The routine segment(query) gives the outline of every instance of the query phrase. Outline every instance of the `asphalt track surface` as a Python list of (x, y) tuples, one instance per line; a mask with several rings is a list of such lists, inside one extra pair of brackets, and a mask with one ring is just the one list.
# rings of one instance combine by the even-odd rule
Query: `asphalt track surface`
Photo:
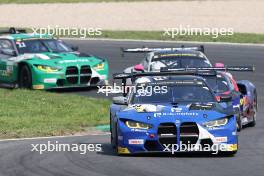
[[(115, 155), (110, 145), (109, 135), (74, 137), (51, 139), (24, 140), (22, 141), (4, 141), (0, 142), (0, 176), (135, 176), (169, 176), (173, 175), (182, 176), (204, 176), (208, 175), (217, 176), (237, 176), (263, 176), (264, 170), (264, 140), (263, 95), (264, 84), (263, 80), (264, 76), (264, 47), (254, 46), (207, 45), (205, 45), (207, 56), (214, 62), (220, 61), (228, 65), (243, 65), (254, 64), (256, 67), (256, 73), (235, 73), (236, 79), (248, 79), (255, 83), (258, 89), (259, 109), (257, 116), (257, 124), (255, 128), (248, 127), (239, 133), (239, 151), (234, 157), (216, 156), (212, 156), (203, 154), (167, 156), (169, 155), (154, 155), (126, 157), (120, 157)], [(178, 46), (178, 44), (164, 43), (117, 42), (109, 41), (69, 41), (79, 46), (80, 50), (94, 54), (103, 57), (108, 57), (110, 64), (110, 73), (120, 72), (126, 67), (138, 63), (141, 59), (142, 55), (128, 55), (123, 59), (120, 54), (120, 47), (138, 47), (144, 45), (149, 47)], [(31, 144), (46, 143), (49, 141), (70, 144), (102, 144), (103, 152), (89, 152), (83, 156), (77, 152), (55, 152), (45, 153), (41, 155), (37, 152), (31, 152), (32, 147)], [(104, 97), (96, 94), (96, 90), (84, 90), (73, 92), (85, 96)]]

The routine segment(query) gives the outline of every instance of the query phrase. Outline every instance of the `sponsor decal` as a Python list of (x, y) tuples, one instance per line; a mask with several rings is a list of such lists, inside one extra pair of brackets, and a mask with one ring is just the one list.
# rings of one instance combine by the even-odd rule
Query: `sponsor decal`
[(90, 60), (88, 59), (76, 59), (74, 60), (67, 60), (59, 61), (58, 63), (62, 64), (65, 63), (70, 63), (83, 62), (90, 62)]
[(118, 153), (121, 154), (129, 154), (130, 153), (128, 149), (127, 148), (119, 147), (118, 148)]
[(129, 139), (128, 142), (130, 145), (140, 145), (144, 144), (144, 140), (142, 139)]
[(44, 85), (33, 85), (33, 89), (44, 89)]
[(215, 137), (215, 141), (220, 143), (225, 142), (227, 142), (227, 137)]
[(171, 108), (171, 112), (181, 112), (182, 110), (182, 108)]
[(141, 132), (145, 133), (149, 130), (140, 129), (136, 129), (132, 128), (131, 131), (134, 132)]
[(167, 116), (192, 116), (193, 117), (198, 116), (198, 113), (192, 112), (175, 112), (177, 113), (173, 112), (164, 112), (160, 113), (154, 113), (154, 117)]
[(57, 81), (57, 79), (55, 78), (46, 78), (45, 80), (44, 78), (44, 83), (56, 83)]

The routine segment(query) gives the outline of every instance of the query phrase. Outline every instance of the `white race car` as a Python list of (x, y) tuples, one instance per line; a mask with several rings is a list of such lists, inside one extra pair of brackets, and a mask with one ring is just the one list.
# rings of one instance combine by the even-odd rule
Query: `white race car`
[(121, 50), (125, 53), (146, 53), (145, 57), (140, 63), (133, 66), (129, 67), (124, 70), (124, 73), (143, 72), (160, 72), (161, 67), (162, 68), (169, 68), (174, 69), (181, 68), (185, 68), (192, 67), (190, 68), (199, 67), (212, 67), (212, 65), (209, 60), (204, 53), (204, 49), (203, 45), (198, 47), (190, 47), (168, 48), (143, 48), (127, 49), (123, 49)]

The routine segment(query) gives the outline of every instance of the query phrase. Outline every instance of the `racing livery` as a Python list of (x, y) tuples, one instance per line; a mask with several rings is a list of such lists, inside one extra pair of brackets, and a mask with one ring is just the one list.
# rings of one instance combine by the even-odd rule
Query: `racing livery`
[[(126, 79), (136, 77), (142, 77), (137, 79), (136, 86), (132, 88), (136, 91), (130, 91), (126, 97), (114, 97), (110, 110), (111, 142), (113, 146), (118, 154), (129, 154), (155, 152), (171, 152), (171, 150), (165, 150), (171, 146), (183, 144), (193, 144), (199, 148), (207, 145), (212, 146), (225, 146), (219, 150), (229, 154), (235, 154), (238, 149), (238, 140), (236, 124), (236, 113), (233, 107), (231, 97), (227, 96), (223, 96), (218, 102), (213, 92), (202, 77), (180, 72), (161, 72), (157, 73), (149, 72), (149, 73), (119, 74), (114, 75), (114, 79)], [(150, 86), (154, 90), (161, 90), (158, 92), (152, 92), (151, 96), (147, 90)]]
[(177, 48), (144, 48), (126, 49), (122, 49), (123, 54), (124, 53), (146, 53), (146, 55), (144, 59), (138, 64), (134, 66), (129, 67), (124, 70), (124, 73), (143, 72), (141, 71), (146, 72), (155, 71), (159, 72), (161, 68), (166, 67), (175, 68), (198, 67), (212, 67), (212, 65), (209, 60), (204, 53), (204, 45), (197, 47), (184, 47), (184, 46)]
[(256, 88), (254, 84), (247, 80), (240, 80), (242, 81), (237, 81), (238, 88), (242, 95), (241, 106), (242, 104), (241, 110), (242, 108), (241, 121), (241, 126), (247, 125), (251, 126), (255, 126), (256, 124), (256, 116), (258, 108), (258, 99), (257, 92)]
[(11, 27), (9, 31), (2, 31), (0, 37), (0, 82), (1, 86), (13, 88), (18, 87), (22, 88), (37, 89), (71, 88), (72, 87), (83, 87), (95, 85), (106, 84), (108, 80), (108, 64), (107, 60), (94, 56), (78, 52), (77, 49), (69, 46), (62, 41), (54, 39), (52, 36), (36, 34), (29, 34), (22, 30), (17, 30)]
[(233, 104), (233, 108), (238, 108), (241, 110), (237, 116), (237, 127), (239, 132), (245, 125), (255, 126), (256, 122), (257, 104), (257, 92), (256, 88), (253, 83), (247, 80), (235, 81), (234, 77), (228, 71), (248, 71), (252, 72), (255, 70), (254, 66), (238, 66), (234, 67), (226, 67), (218, 68), (214, 67), (208, 68), (195, 68), (173, 69), (163, 69), (166, 71), (170, 70), (171, 71), (176, 71), (197, 70), (192, 74), (202, 76), (214, 92), (216, 94), (216, 98), (219, 100), (221, 96), (228, 95), (232, 97)]

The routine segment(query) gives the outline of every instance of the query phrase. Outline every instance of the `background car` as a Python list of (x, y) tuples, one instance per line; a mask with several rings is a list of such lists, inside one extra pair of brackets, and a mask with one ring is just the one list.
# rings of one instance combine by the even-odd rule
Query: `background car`
[(217, 71), (210, 71), (210, 73), (206, 72), (200, 73), (209, 85), (213, 90), (217, 96), (217, 97), (220, 101), (220, 97), (224, 95), (228, 95), (232, 97), (233, 105), (234, 108), (239, 108), (240, 112), (237, 116), (237, 123), (238, 131), (240, 131), (241, 130), (243, 126), (248, 125), (254, 126), (256, 124), (257, 102), (257, 92), (256, 88), (253, 83), (247, 80), (244, 80), (236, 82), (234, 78), (229, 72)]
[(219, 102), (221, 96), (228, 96), (232, 97), (233, 108), (239, 110), (237, 116), (237, 127), (239, 132), (242, 128), (242, 127), (246, 125), (253, 126), (256, 124), (257, 102), (257, 92), (256, 88), (253, 83), (247, 80), (236, 81), (231, 73), (226, 71), (250, 71), (250, 72), (255, 70), (254, 66), (237, 66), (233, 67), (232, 66), (228, 67), (222, 67), (200, 68), (190, 68), (170, 69), (172, 68), (166, 69), (161, 70), (164, 71), (169, 71), (173, 72), (177, 71), (181, 71), (185, 72), (189, 70), (188, 74), (202, 76), (214, 92)]
[(126, 49), (122, 49), (123, 54), (124, 53), (146, 53), (146, 55), (142, 61), (139, 64), (126, 68), (123, 73), (143, 72), (141, 71), (146, 72), (155, 71), (159, 72), (161, 68), (166, 67), (175, 68), (198, 67), (212, 67), (212, 65), (209, 60), (204, 53), (204, 46), (194, 47), (187, 47), (181, 46), (183, 47), (175, 48), (142, 48)]
[(241, 100), (242, 116), (241, 121), (241, 125), (245, 125), (254, 126), (256, 125), (256, 118), (258, 107), (258, 101), (257, 90), (254, 84), (247, 80), (240, 80), (242, 81), (237, 81), (237, 83), (239, 90), (243, 96), (243, 99)]
[(107, 60), (91, 55), (78, 52), (76, 47), (70, 47), (62, 41), (55, 39), (51, 36), (47, 35), (31, 34), (26, 33), (24, 30), (17, 30), (11, 27), (10, 30), (0, 32), (0, 82), (1, 86), (13, 88), (17, 87), (33, 89), (47, 89), (62, 88), (83, 87), (108, 84), (108, 64)]

